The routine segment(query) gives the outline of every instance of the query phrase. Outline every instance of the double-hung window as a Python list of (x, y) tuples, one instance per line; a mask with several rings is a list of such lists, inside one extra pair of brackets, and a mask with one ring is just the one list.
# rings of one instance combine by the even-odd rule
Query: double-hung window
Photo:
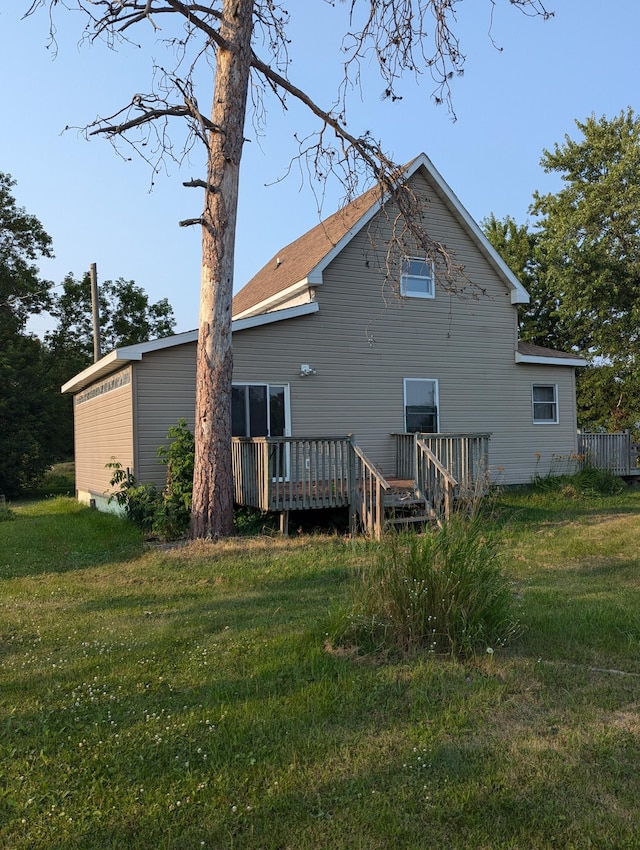
[(532, 384), (532, 402), (533, 424), (557, 424), (559, 421), (557, 384)]
[(438, 381), (433, 379), (404, 379), (405, 432), (410, 433), (437, 433), (439, 428), (438, 417)]
[(405, 297), (426, 298), (435, 298), (434, 272), (433, 262), (427, 259), (409, 258), (405, 258), (402, 263), (400, 286), (400, 294)]

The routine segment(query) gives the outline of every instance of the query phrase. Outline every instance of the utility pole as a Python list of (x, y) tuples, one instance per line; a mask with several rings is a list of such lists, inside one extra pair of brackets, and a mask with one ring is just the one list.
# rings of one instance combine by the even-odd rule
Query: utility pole
[(94, 262), (90, 268), (91, 295), (92, 309), (93, 339), (94, 362), (97, 362), (101, 356), (101, 344), (100, 325), (99, 304), (97, 274), (97, 266)]

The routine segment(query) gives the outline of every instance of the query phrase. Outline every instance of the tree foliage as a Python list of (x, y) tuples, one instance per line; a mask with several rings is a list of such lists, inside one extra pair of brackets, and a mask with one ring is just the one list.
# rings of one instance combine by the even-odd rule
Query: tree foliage
[(577, 372), (578, 423), (583, 427), (598, 427), (614, 431), (623, 428), (638, 428), (640, 412), (640, 121), (630, 109), (611, 119), (591, 117), (576, 124), (582, 136), (576, 141), (566, 136), (563, 144), (543, 152), (542, 167), (561, 176), (563, 186), (557, 193), (535, 194), (530, 211), (536, 218), (533, 227), (517, 224), (510, 216), (501, 221), (492, 215), (483, 222), (484, 233), (531, 294), (531, 303), (520, 309), (520, 339), (566, 351), (577, 350), (591, 362), (589, 368)]
[(51, 256), (51, 240), (38, 219), (19, 207), (13, 195), (14, 182), (9, 175), (0, 173), (0, 493), (11, 498), (40, 475), (55, 458), (60, 448), (59, 439), (62, 409), (58, 387), (54, 390), (56, 364), (50, 352), (39, 340), (27, 334), (25, 330), (29, 316), (47, 309), (51, 302), (51, 284), (40, 279), (36, 263), (39, 258)]
[[(120, 278), (115, 281), (106, 280), (99, 286), (99, 307), (102, 354), (113, 349), (172, 335), (175, 325), (172, 307), (166, 298), (150, 304), (147, 293), (133, 281)], [(53, 350), (76, 360), (78, 365), (75, 371), (89, 364), (93, 357), (93, 329), (90, 274), (86, 273), (79, 281), (70, 274), (62, 282), (62, 293), (54, 298), (50, 311), (57, 322), (56, 327), (46, 335), (46, 341)], [(75, 373), (70, 369), (69, 376)]]
[(22, 208), (18, 206), (13, 194), (15, 182), (10, 175), (0, 172), (0, 342), (12, 335), (23, 331), (30, 316), (47, 309), (50, 303), (50, 293), (51, 283), (40, 280), (36, 263), (39, 257), (51, 257), (51, 239), (35, 216), (29, 214)]
[(611, 119), (590, 117), (585, 122), (575, 121), (582, 137), (576, 141), (566, 136), (564, 143), (544, 152), (542, 163), (544, 171), (557, 173), (563, 181), (563, 188), (555, 194), (535, 194), (532, 212), (538, 216), (539, 240), (549, 259), (547, 274), (548, 287), (557, 296), (560, 316), (571, 317), (574, 326), (573, 342), (592, 355), (625, 364), (638, 361), (640, 353), (640, 121), (630, 109)]
[[(12, 498), (37, 481), (49, 466), (56, 461), (69, 458), (73, 452), (73, 429), (71, 399), (60, 394), (60, 385), (91, 362), (93, 353), (90, 284), (88, 276), (76, 282), (70, 274), (64, 281), (62, 295), (55, 296), (52, 283), (41, 280), (37, 266), (39, 258), (52, 256), (50, 238), (37, 218), (20, 208), (12, 194), (15, 183), (8, 175), (0, 173), (0, 494)], [(174, 326), (173, 313), (166, 299), (150, 305), (145, 292), (133, 282), (120, 279), (114, 283), (107, 281), (102, 288), (101, 309), (105, 322), (106, 341), (111, 345), (127, 345), (170, 334)], [(26, 331), (30, 316), (48, 311), (57, 321), (57, 326), (41, 340)]]
[(640, 119), (629, 109), (612, 118), (590, 116), (584, 121), (575, 121), (581, 136), (576, 141), (565, 135), (564, 143), (543, 152), (542, 168), (560, 176), (564, 185), (557, 193), (535, 194), (532, 211), (538, 218), (539, 243), (547, 256), (546, 286), (558, 303), (558, 318), (569, 328), (571, 344), (582, 350), (598, 368), (579, 376), (579, 400), (584, 424), (604, 425), (612, 430), (621, 427), (636, 427), (640, 420)]

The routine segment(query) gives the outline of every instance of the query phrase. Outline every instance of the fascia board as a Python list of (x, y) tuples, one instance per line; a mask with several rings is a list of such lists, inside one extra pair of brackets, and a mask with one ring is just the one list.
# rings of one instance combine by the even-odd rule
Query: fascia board
[(548, 357), (522, 354), (516, 351), (515, 354), (515, 362), (526, 364), (575, 367), (586, 367), (588, 364), (586, 360), (576, 357), (567, 358), (555, 357)]
[(256, 304), (233, 317), (233, 321), (241, 320), (262, 314), (275, 307), (280, 303), (288, 300), (304, 291), (310, 284), (306, 277), (296, 283), (268, 298)]
[(310, 302), (289, 308), (253, 316), (249, 316), (243, 319), (239, 318), (234, 319), (232, 323), (232, 332), (236, 332), (259, 326), (304, 316), (320, 311), (318, 302)]

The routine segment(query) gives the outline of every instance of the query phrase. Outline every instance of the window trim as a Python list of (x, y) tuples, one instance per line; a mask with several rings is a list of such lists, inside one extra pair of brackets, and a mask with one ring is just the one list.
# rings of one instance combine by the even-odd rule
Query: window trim
[[(548, 383), (538, 382), (531, 384), (532, 423), (538, 425), (554, 425), (559, 424), (559, 408), (558, 387), (558, 383)], [(536, 405), (553, 405), (554, 415), (554, 419), (544, 418), (538, 418), (536, 415)], [(535, 390), (539, 388), (553, 388), (554, 397), (552, 401), (543, 401), (535, 399)]]
[[(435, 299), (435, 270), (433, 261), (426, 258), (407, 256), (402, 259), (400, 278), (400, 293), (402, 297), (410, 298)], [(413, 280), (416, 281), (429, 281), (429, 291), (412, 291), (408, 283)], [(411, 274), (411, 263), (417, 263), (430, 269), (430, 276), (414, 274)]]
[(434, 400), (435, 408), (436, 428), (434, 432), (417, 432), (420, 433), (439, 433), (440, 425), (439, 385), (438, 379), (432, 378), (422, 378), (412, 377), (403, 379), (403, 421), (405, 433), (416, 433), (407, 430), (407, 386), (408, 382), (428, 382), (434, 385)]

